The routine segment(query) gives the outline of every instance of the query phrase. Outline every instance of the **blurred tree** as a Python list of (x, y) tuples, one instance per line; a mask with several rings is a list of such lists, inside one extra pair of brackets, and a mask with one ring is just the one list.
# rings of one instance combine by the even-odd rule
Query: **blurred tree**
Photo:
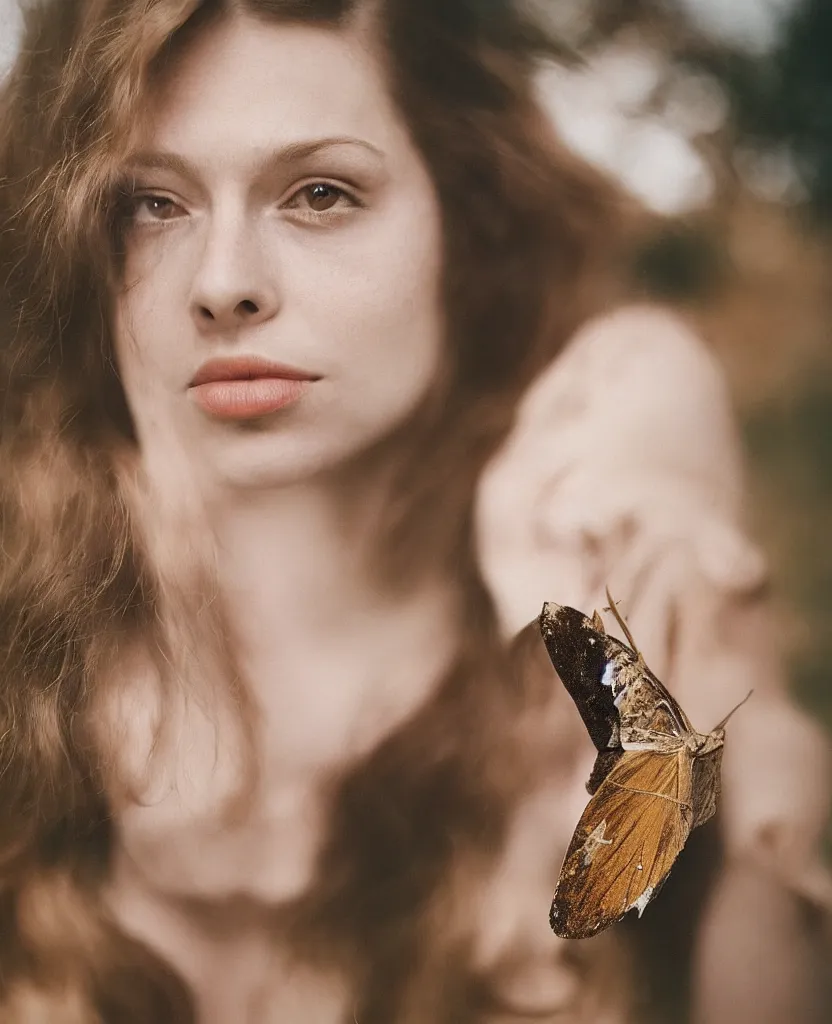
[(803, 0), (786, 20), (779, 42), (767, 56), (752, 55), (737, 49), (728, 48), (692, 34), (678, 52), (678, 60), (692, 63), (708, 71), (721, 81), (732, 101), (735, 124), (735, 144), (759, 150), (781, 151), (785, 148), (793, 156), (796, 169), (805, 188), (809, 209), (816, 225), (832, 226), (832, 61), (832, 4), (827, 0)]

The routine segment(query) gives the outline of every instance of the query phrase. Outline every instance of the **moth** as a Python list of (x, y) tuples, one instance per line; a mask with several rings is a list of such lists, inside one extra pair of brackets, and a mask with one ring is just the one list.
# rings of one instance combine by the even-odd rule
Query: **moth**
[(646, 664), (608, 591), (610, 607), (630, 646), (607, 634), (598, 611), (590, 618), (576, 609), (547, 602), (539, 618), (539, 626), (550, 660), (576, 705), (598, 753), (587, 787), (592, 797), (581, 816), (565, 856), (550, 911), (550, 925), (557, 936), (574, 939), (589, 938), (620, 920), (628, 912), (636, 908), (639, 917), (661, 888), (692, 830), (714, 815), (719, 795), (725, 726), (733, 711), (709, 733), (699, 733), (676, 701)]

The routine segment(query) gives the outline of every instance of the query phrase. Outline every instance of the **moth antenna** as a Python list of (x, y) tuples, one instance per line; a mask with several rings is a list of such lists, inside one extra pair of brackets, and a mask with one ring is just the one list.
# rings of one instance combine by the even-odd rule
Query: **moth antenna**
[(754, 691), (752, 688), (748, 693), (723, 719), (712, 731), (723, 729), (728, 721), (738, 709), (746, 703)]
[(608, 585), (605, 589), (607, 598), (610, 605), (609, 609), (616, 619), (623, 631), (633, 651), (636, 655), (642, 665), (646, 665), (643, 657), (637, 646), (625, 620), (618, 610), (617, 605), (610, 593)]

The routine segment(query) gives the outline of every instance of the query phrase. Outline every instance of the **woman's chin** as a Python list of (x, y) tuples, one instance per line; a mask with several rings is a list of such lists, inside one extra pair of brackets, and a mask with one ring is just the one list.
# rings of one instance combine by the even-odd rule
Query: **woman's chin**
[(201, 459), (205, 482), (223, 492), (233, 491), (246, 493), (279, 490), (340, 476), (361, 460), (361, 456), (370, 446), (364, 443), (347, 444), (343, 436), (334, 438), (306, 437), (260, 432), (253, 425), (250, 430), (238, 433), (231, 444), (215, 444)]

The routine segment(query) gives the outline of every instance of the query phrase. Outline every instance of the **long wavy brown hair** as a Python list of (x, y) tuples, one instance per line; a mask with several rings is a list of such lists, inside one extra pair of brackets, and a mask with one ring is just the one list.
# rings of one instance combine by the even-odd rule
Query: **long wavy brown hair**
[(211, 664), (219, 692), (235, 702), (243, 730), (252, 711), (223, 642), (222, 603), (210, 599), (217, 584), (196, 552), (165, 549), (160, 520), (149, 529), (141, 497), (148, 486), (111, 348), (110, 307), (120, 275), (119, 166), (156, 75), (202, 25), (238, 11), (263, 19), (305, 21), (336, 29), (364, 10), (372, 18), (394, 97), (434, 181), (443, 212), (447, 337), (445, 369), (409, 428), (379, 559), (389, 577), (406, 577), (429, 547), (469, 588), (469, 618), (459, 658), (430, 705), (333, 784), (330, 830), (310, 895), (274, 917), (299, 957), (339, 967), (351, 978), (360, 1022), (476, 1020), (466, 956), (472, 939), (460, 911), (459, 886), (497, 858), (510, 809), (534, 768), (534, 753), (517, 754), (517, 725), (546, 697), (503, 645), (474, 558), (472, 506), (477, 477), (509, 429), (521, 393), (583, 319), (614, 233), (616, 198), (604, 182), (560, 148), (535, 103), (530, 79), (536, 59), (557, 49), (506, 0), (52, 0), (30, 9), (20, 54), (3, 87), (0, 111), (0, 497), (2, 520), (0, 611), (0, 1019), (11, 1024), (183, 1024), (194, 1019), (191, 996), (173, 971), (116, 927), (101, 896), (113, 846), (110, 799), (112, 752), (92, 728), (98, 710), (118, 684), (125, 653), (140, 644), (172, 676), (204, 689)]

